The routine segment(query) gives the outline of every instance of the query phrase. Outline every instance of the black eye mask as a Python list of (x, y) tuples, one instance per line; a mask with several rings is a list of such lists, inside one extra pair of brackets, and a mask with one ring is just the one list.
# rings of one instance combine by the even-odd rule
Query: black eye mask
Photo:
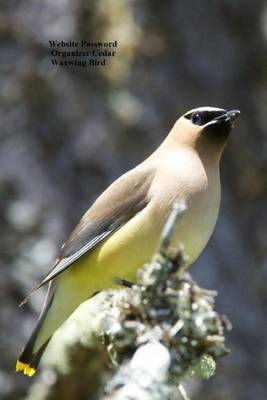
[(215, 110), (207, 111), (209, 110), (197, 111), (196, 109), (196, 111), (189, 113), (185, 115), (185, 118), (189, 119), (195, 125), (203, 126), (204, 125), (209, 122), (213, 120), (213, 119), (225, 114), (226, 112), (226, 110)]

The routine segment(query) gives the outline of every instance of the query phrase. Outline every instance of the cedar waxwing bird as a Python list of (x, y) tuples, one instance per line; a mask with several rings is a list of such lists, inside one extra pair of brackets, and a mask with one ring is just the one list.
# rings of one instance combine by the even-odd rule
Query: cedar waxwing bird
[(174, 230), (172, 246), (183, 244), (185, 253), (188, 257), (185, 267), (195, 261), (206, 245), (214, 229), (218, 214), (220, 201), (220, 186), (219, 163), (221, 155), (234, 122), (240, 112), (236, 110), (227, 111), (223, 109), (211, 107), (202, 107), (189, 111), (179, 118), (161, 145), (147, 159), (112, 183), (90, 207), (63, 246), (52, 270), (41, 282), (37, 288), (49, 283), (46, 300), (33, 333), (17, 361), (16, 370), (32, 376), (47, 345), (53, 334), (81, 303), (103, 289), (118, 287), (118, 283), (135, 282), (137, 269), (150, 260), (157, 248), (163, 227), (175, 201), (184, 201), (188, 207)]

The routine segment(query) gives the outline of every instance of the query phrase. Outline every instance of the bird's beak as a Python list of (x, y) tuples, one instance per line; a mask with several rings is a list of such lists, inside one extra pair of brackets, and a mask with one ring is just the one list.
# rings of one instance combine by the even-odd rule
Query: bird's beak
[(222, 124), (229, 124), (231, 128), (232, 127), (233, 127), (234, 122), (238, 116), (239, 116), (240, 112), (239, 110), (229, 110), (231, 111), (227, 111), (223, 114), (215, 118), (210, 122), (213, 124), (219, 125)]
[(226, 114), (227, 118), (229, 118), (230, 122), (234, 122), (238, 116), (239, 116), (240, 112), (239, 110), (230, 110), (232, 111), (228, 111)]

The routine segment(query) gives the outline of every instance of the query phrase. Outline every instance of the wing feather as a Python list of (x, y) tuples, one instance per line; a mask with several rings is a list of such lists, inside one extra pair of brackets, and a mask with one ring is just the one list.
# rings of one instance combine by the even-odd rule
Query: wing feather
[(71, 234), (69, 238), (62, 247), (60, 254), (52, 270), (41, 282), (35, 290), (46, 284), (84, 255), (91, 251), (105, 239), (126, 223), (140, 211), (147, 206), (149, 199), (149, 190), (155, 171), (154, 167), (139, 169), (136, 168), (125, 174), (111, 185), (93, 204), (86, 213)]

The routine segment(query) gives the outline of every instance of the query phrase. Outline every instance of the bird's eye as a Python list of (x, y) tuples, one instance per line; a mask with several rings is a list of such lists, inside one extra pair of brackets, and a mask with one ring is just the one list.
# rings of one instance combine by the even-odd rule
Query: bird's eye
[(191, 119), (192, 123), (196, 125), (201, 125), (202, 123), (202, 119), (200, 113), (196, 112), (192, 114)]

